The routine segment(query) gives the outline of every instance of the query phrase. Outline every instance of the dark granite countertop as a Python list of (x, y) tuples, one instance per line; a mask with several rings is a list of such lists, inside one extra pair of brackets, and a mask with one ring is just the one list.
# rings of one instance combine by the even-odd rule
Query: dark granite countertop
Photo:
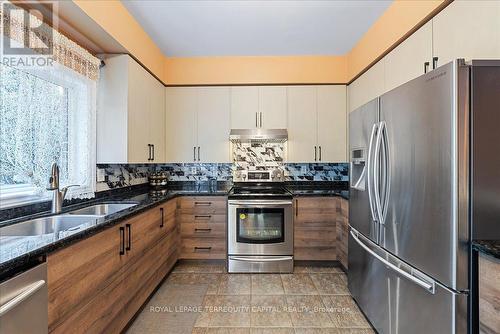
[(498, 259), (500, 259), (500, 240), (476, 240), (472, 242), (472, 247), (479, 252), (488, 255), (492, 256)]
[(308, 196), (338, 196), (343, 198), (347, 200), (349, 199), (349, 193), (348, 189), (347, 182), (326, 182), (322, 181), (314, 182), (305, 182), (288, 182), (286, 185), (287, 189), (291, 192), (293, 196), (299, 197)]
[[(111, 215), (97, 219), (91, 217), (77, 229), (24, 237), (0, 235), (0, 280), (15, 273), (19, 268), (23, 268), (33, 262), (38, 262), (49, 253), (77, 242), (119, 223), (133, 215), (138, 214), (169, 200), (179, 196), (226, 196), (229, 190), (227, 186), (220, 186), (215, 189), (211, 189), (207, 186), (189, 185), (191, 186), (171, 187), (161, 194), (152, 194), (149, 188), (141, 187), (125, 191), (109, 192), (109, 196), (104, 196), (77, 204), (64, 207), (61, 214), (90, 205), (102, 203), (133, 203), (137, 205)], [(51, 216), (50, 212), (43, 212), (1, 222), (0, 228), (36, 218)]]
[[(108, 216), (96, 219), (91, 217), (77, 228), (58, 232), (31, 236), (12, 236), (0, 235), (0, 280), (10, 276), (33, 263), (43, 261), (47, 254), (61, 248), (66, 247), (119, 223), (133, 215), (138, 214), (169, 200), (179, 196), (226, 196), (232, 185), (225, 183), (219, 183), (215, 189), (210, 188), (205, 182), (198, 185), (193, 182), (186, 183), (171, 183), (167, 189), (160, 193), (152, 193), (150, 186), (135, 186), (124, 189), (112, 190), (97, 194), (95, 199), (81, 201), (76, 204), (65, 205), (61, 214), (84, 207), (101, 203), (133, 203), (137, 205)], [(339, 196), (348, 200), (348, 190), (342, 190), (346, 187), (333, 182), (288, 182), (285, 187), (295, 196)], [(49, 210), (29, 215), (25, 214), (20, 217), (0, 222), (0, 227), (7, 226), (37, 218), (52, 216)]]

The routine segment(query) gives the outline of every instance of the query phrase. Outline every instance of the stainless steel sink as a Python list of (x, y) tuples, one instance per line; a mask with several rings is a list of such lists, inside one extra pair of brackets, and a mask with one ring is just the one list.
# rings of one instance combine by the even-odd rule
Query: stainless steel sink
[(82, 215), (97, 216), (101, 217), (110, 215), (123, 210), (137, 205), (132, 203), (123, 204), (119, 203), (107, 203), (105, 204), (101, 204), (89, 206), (84, 208), (68, 212), (69, 215)]
[(25, 236), (34, 236), (54, 233), (57, 235), (61, 232), (76, 232), (97, 224), (99, 217), (71, 215), (59, 215), (47, 217), (39, 218), (7, 226), (0, 228), (0, 237)]

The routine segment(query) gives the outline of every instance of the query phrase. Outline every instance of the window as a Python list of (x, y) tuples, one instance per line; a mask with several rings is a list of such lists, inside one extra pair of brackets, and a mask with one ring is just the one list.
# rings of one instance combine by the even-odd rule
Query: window
[(95, 183), (95, 82), (61, 65), (27, 70), (15, 68), (0, 64), (0, 207), (11, 206), (33, 201), (47, 199), (49, 194), (46, 190), (52, 163), (56, 162), (60, 169), (60, 185), (79, 184), (79, 188), (71, 188), (67, 197), (90, 197), (94, 195)]

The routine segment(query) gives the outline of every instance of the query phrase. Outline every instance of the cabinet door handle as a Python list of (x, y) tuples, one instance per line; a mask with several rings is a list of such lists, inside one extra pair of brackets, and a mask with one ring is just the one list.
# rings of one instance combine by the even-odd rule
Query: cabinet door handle
[(194, 247), (195, 252), (198, 251), (209, 251), (213, 248), (211, 247)]
[(262, 128), (262, 114), (264, 113), (260, 112), (260, 126), (258, 127)]
[(257, 129), (258, 127), (258, 112), (255, 112), (255, 125)]
[(161, 221), (160, 228), (163, 228), (164, 226), (164, 208), (160, 208), (161, 217)]
[(319, 146), (319, 161), (322, 161), (322, 146)]
[(119, 226), (120, 240), (120, 246), (119, 255), (124, 255), (125, 253), (125, 229), (122, 225), (120, 228)]
[(211, 219), (211, 215), (196, 215), (194, 216), (195, 220), (209, 220)]
[(148, 161), (151, 161), (151, 146), (150, 144), (146, 144), (148, 145)]
[(126, 228), (128, 233), (128, 240), (127, 245), (125, 249), (126, 251), (130, 251), (131, 249), (131, 224), (126, 224)]
[(432, 61), (433, 67), (433, 69), (436, 69), (438, 64), (438, 57), (433, 57)]
[(424, 74), (428, 72), (428, 70), (430, 63), (428, 62), (424, 62)]
[(194, 229), (195, 233), (207, 233), (211, 232), (212, 229), (210, 228), (196, 228)]
[(155, 159), (155, 149), (154, 144), (151, 144), (152, 150), (152, 159), (150, 160), (154, 161)]
[(314, 146), (314, 160), (317, 161), (317, 146)]
[(200, 161), (200, 146), (198, 146), (198, 161)]
[(194, 205), (197, 206), (211, 206), (212, 202), (195, 202)]
[(196, 161), (196, 148), (194, 145), (193, 150), (193, 161)]
[(298, 200), (295, 200), (295, 216), (298, 216), (298, 209), (299, 211), (298, 204)]

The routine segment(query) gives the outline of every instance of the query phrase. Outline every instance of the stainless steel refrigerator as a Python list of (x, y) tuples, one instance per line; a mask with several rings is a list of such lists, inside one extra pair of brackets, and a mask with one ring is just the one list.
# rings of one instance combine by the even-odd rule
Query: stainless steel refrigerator
[(473, 61), (467, 64), (458, 60), (442, 66), (387, 93), (350, 113), (350, 230), (348, 252), (348, 284), (351, 293), (364, 313), (379, 333), (468, 333), (469, 261), (471, 235), (479, 236), (499, 237), (500, 229), (494, 225), (500, 215), (500, 128), (500, 61)]

